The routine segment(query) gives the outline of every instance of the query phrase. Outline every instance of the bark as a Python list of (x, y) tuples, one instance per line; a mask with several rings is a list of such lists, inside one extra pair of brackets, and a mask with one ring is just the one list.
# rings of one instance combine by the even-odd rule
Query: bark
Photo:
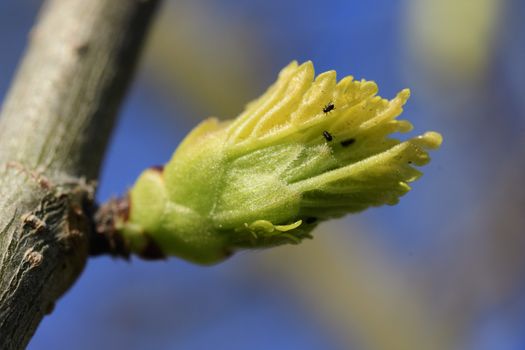
[(24, 348), (44, 315), (52, 310), (54, 303), (74, 282), (84, 267), (89, 252), (89, 236), (93, 230), (94, 195), (95, 183), (119, 105), (130, 80), (147, 29), (159, 0), (50, 0), (44, 6), (36, 26), (31, 33), (29, 46), (1, 112), (0, 127), (0, 349), (17, 349)]

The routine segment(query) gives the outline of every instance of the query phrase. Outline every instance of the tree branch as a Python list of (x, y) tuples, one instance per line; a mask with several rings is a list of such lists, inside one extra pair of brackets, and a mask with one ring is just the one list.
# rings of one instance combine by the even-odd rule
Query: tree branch
[(37, 25), (31, 33), (30, 44), (2, 110), (0, 122), (0, 349), (19, 349), (25, 347), (43, 316), (51, 310), (56, 299), (71, 286), (83, 268), (88, 254), (89, 236), (93, 229), (94, 186), (119, 105), (128, 85), (147, 29), (159, 0), (50, 0), (45, 4)]

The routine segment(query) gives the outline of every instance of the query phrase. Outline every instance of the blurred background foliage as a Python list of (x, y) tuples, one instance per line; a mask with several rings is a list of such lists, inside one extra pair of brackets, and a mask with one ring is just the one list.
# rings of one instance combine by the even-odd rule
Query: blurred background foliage
[[(315, 240), (266, 251), (240, 253), (225, 263), (206, 269), (174, 259), (162, 262), (122, 261), (105, 257), (91, 260), (79, 282), (60, 301), (52, 314), (43, 321), (28, 349), (360, 349), (366, 350), (525, 349), (525, 186), (525, 29), (525, 2), (518, 0), (431, 0), (311, 1), (167, 0), (159, 15), (135, 82), (126, 101), (102, 174), (98, 196), (101, 201), (125, 192), (145, 166), (165, 163), (185, 134), (202, 119), (211, 115), (229, 119), (241, 111), (245, 103), (259, 95), (276, 77), (278, 70), (292, 60), (313, 60), (318, 73), (333, 68), (340, 78), (349, 75), (378, 82), (381, 96), (392, 98), (398, 90), (409, 86), (413, 93), (403, 116), (413, 122), (418, 133), (433, 129), (444, 134), (444, 143), (409, 194), (396, 207), (383, 207), (321, 225), (314, 233)], [(35, 0), (9, 1), (0, 2), (0, 94), (4, 97), (41, 2)]]

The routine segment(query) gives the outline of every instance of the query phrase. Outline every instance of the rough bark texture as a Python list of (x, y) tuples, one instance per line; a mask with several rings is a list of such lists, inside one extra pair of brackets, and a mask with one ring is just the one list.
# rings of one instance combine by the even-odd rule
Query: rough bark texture
[(44, 315), (50, 312), (57, 298), (69, 288), (83, 269), (89, 250), (89, 236), (93, 227), (94, 187), (117, 110), (131, 77), (138, 53), (158, 0), (50, 0), (45, 4), (37, 24), (31, 33), (29, 47), (4, 104), (0, 121), (0, 349), (17, 349), (24, 348)]

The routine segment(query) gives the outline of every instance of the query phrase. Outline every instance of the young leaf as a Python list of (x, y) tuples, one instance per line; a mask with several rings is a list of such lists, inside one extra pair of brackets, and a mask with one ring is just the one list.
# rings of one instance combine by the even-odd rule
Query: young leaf
[(430, 160), (427, 150), (438, 148), (442, 140), (439, 133), (429, 132), (403, 142), (391, 137), (391, 133), (411, 131), (412, 126), (407, 120), (396, 120), (410, 95), (409, 90), (402, 90), (392, 101), (376, 96), (378, 89), (374, 82), (347, 77), (337, 82), (335, 70), (315, 76), (311, 61), (300, 65), (294, 61), (282, 70), (277, 81), (259, 98), (249, 103), (243, 113), (233, 120), (221, 122), (212, 118), (201, 123), (187, 136), (163, 170), (149, 169), (142, 174), (130, 192), (131, 206), (129, 218), (120, 224), (120, 229), (132, 250), (139, 253), (152, 243), (166, 255), (174, 255), (199, 263), (208, 264), (220, 261), (237, 249), (266, 247), (289, 243), (299, 243), (302, 239), (311, 237), (311, 231), (321, 221), (385, 204), (394, 205), (410, 188), (408, 184), (422, 175), (414, 166), (422, 166)]

